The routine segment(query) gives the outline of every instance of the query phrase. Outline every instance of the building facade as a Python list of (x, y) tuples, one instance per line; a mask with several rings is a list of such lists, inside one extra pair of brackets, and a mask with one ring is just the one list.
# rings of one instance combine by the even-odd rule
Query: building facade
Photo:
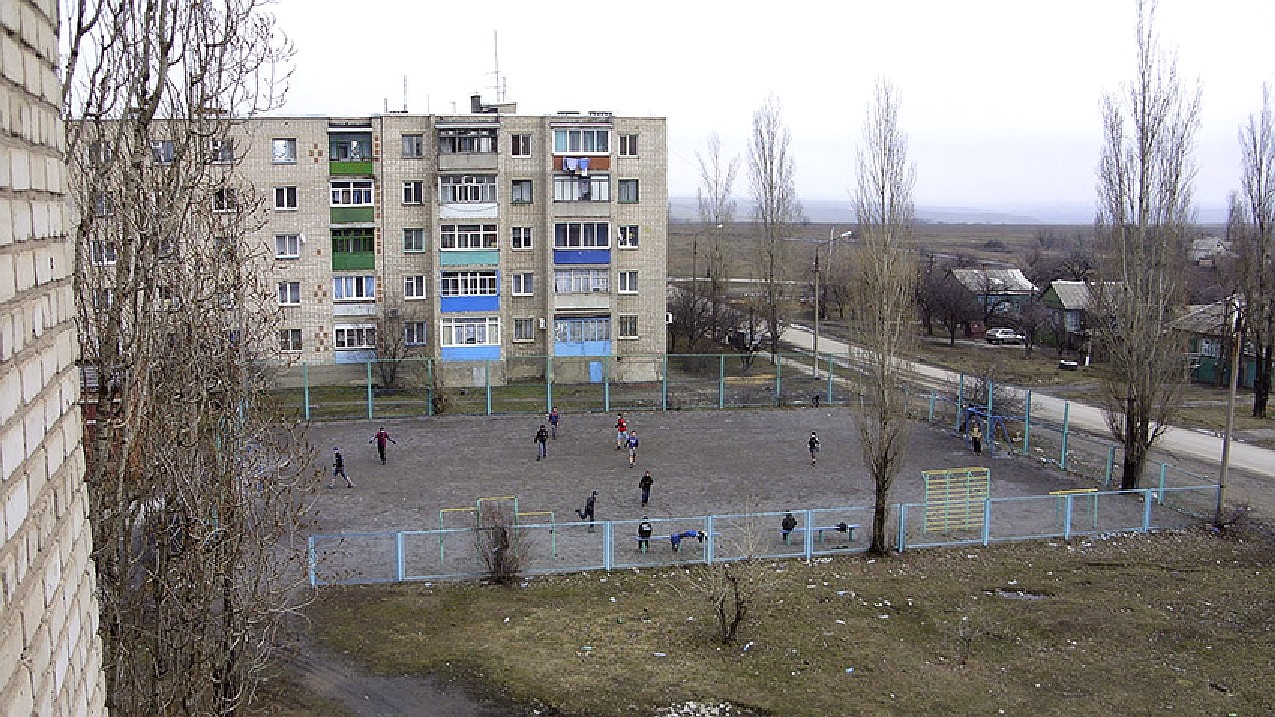
[(375, 359), (434, 358), (455, 382), (470, 377), (500, 382), (545, 363), (533, 357), (581, 357), (578, 370), (597, 377), (605, 357), (662, 353), (666, 346), (667, 127), (663, 118), (623, 118), (604, 112), (564, 112), (548, 116), (517, 115), (512, 105), (486, 106), (474, 97), (468, 114), (424, 116), (394, 113), (361, 118), (259, 117), (242, 125), (235, 149), (241, 172), (267, 199), (264, 226), (248, 240), (263, 245), (280, 294), (280, 349), (295, 360), (321, 364), (360, 363)]
[(80, 387), (73, 287), (74, 248), (66, 203), (63, 125), (60, 120), (61, 88), (57, 73), (58, 0), (5, 0), (0, 3), (0, 715), (105, 715), (101, 646), (97, 634), (98, 619), (78, 401)]

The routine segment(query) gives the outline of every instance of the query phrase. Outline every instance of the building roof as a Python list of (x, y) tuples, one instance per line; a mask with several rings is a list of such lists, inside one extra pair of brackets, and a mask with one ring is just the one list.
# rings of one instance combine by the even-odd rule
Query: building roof
[(1087, 309), (1090, 301), (1090, 293), (1088, 284), (1083, 281), (1074, 281), (1056, 280), (1051, 282), (1047, 292), (1051, 292), (1056, 297), (1058, 306), (1064, 310), (1071, 311)]
[(1226, 325), (1229, 319), (1227, 306), (1225, 301), (1202, 305), (1190, 305), (1186, 307), (1186, 312), (1172, 322), (1172, 326), (1179, 330), (1194, 334), (1209, 336), (1223, 336), (1226, 332)]
[(1036, 288), (1019, 269), (951, 269), (952, 275), (967, 289), (977, 295), (1030, 294), (1035, 292)]
[(1222, 255), (1230, 255), (1231, 243), (1214, 236), (1193, 240), (1189, 253), (1190, 260), (1196, 262)]

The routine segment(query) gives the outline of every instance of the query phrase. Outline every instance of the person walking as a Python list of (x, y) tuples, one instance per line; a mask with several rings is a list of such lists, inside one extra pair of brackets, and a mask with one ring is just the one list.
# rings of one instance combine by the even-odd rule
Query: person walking
[(628, 436), (628, 429), (627, 422), (622, 413), (617, 415), (617, 420), (615, 424), (616, 434), (616, 450), (622, 449), (626, 444)]
[(811, 459), (811, 465), (816, 465), (817, 455), (820, 449), (820, 442), (815, 431), (812, 432), (808, 440), (808, 447)]
[(560, 418), (558, 410), (554, 407), (547, 415), (547, 421), (549, 425), (550, 435), (553, 440), (556, 440), (556, 433)]
[(653, 527), (647, 516), (643, 516), (642, 522), (637, 526), (638, 547), (639, 551), (644, 553), (648, 551), (651, 536), (653, 532)]
[(594, 489), (587, 498), (584, 508), (576, 511), (581, 521), (589, 521), (588, 533), (596, 532), (594, 527), (596, 499), (599, 493)]
[(647, 470), (640, 479), (638, 485), (641, 491), (641, 506), (645, 507), (648, 503), (652, 486), (654, 481), (649, 470)]
[(347, 488), (354, 488), (355, 485), (346, 474), (343, 457), (338, 446), (334, 446), (333, 473), (331, 480), (329, 481), (328, 488), (334, 488), (336, 479), (339, 476), (345, 480)]
[(982, 434), (978, 420), (970, 421), (968, 436), (972, 445), (973, 453), (977, 455), (981, 454)]
[(536, 460), (539, 461), (543, 458), (547, 458), (547, 442), (549, 439), (549, 434), (544, 424), (541, 424), (532, 441), (537, 445), (537, 456)]
[(378, 454), (382, 465), (386, 465), (386, 455), (387, 443), (394, 443), (396, 446), (396, 441), (389, 435), (386, 429), (382, 426), (378, 432), (369, 441), (369, 443), (375, 442), (377, 447)]
[(626, 440), (626, 444), (628, 448), (629, 456), (629, 463), (631, 467), (635, 465), (639, 440), (635, 431), (630, 431)]
[(781, 537), (784, 543), (789, 543), (790, 535), (796, 528), (798, 523), (792, 512), (788, 511), (784, 515), (781, 522)]

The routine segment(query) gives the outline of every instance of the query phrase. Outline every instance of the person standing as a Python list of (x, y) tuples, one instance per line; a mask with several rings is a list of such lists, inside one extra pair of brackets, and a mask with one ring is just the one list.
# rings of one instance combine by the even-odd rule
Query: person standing
[(981, 454), (982, 432), (978, 421), (973, 419), (970, 424), (968, 435), (973, 449), (973, 453), (977, 455)]
[(541, 424), (533, 440), (537, 447), (537, 456), (536, 460), (539, 461), (543, 458), (547, 458), (547, 442), (549, 439), (549, 435), (545, 425)]
[(595, 532), (594, 519), (595, 521), (595, 508), (598, 492), (594, 489), (587, 498), (584, 508), (576, 511), (581, 520), (589, 522), (588, 532)]
[(617, 415), (617, 420), (615, 424), (616, 433), (616, 450), (622, 449), (626, 444), (628, 436), (628, 431), (627, 422), (622, 413)]
[(637, 526), (638, 550), (644, 553), (648, 551), (650, 539), (653, 532), (653, 527), (647, 516), (643, 516), (642, 522)]
[(811, 459), (811, 465), (816, 465), (817, 455), (820, 449), (820, 442), (815, 431), (812, 432), (808, 440), (808, 447)]
[(386, 429), (382, 426), (380, 429), (368, 443), (375, 442), (382, 466), (386, 464), (386, 455), (387, 443), (394, 443), (396, 446), (396, 441), (389, 435)]
[(651, 489), (653, 485), (653, 477), (648, 469), (640, 479), (638, 486), (641, 491), (641, 506), (645, 507), (648, 503)]
[(628, 448), (629, 456), (629, 463), (631, 467), (635, 465), (639, 440), (635, 431), (630, 431), (626, 440), (626, 444)]
[(790, 535), (796, 528), (798, 523), (792, 512), (788, 511), (784, 515), (781, 522), (781, 537), (784, 542), (789, 543)]
[(336, 479), (339, 476), (345, 480), (347, 488), (353, 488), (355, 485), (346, 474), (343, 457), (338, 447), (334, 445), (333, 474), (331, 480), (329, 481), (328, 488), (334, 488)]
[(550, 429), (550, 435), (553, 440), (556, 440), (556, 433), (560, 418), (558, 410), (554, 406), (547, 415), (547, 419)]

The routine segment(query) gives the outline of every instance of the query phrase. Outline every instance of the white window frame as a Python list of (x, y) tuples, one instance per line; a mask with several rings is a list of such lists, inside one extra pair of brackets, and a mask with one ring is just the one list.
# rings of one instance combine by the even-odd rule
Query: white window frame
[(271, 142), (272, 156), (272, 164), (296, 164), (298, 160), (297, 157), (297, 140), (294, 138), (273, 138)]
[(500, 345), (500, 316), (487, 316), (485, 317), (445, 317), (440, 320), (440, 345), (445, 347), (481, 345), (494, 346)]
[(406, 253), (422, 253), (426, 251), (426, 246), (425, 229), (421, 228), (403, 228), (403, 251)]
[(301, 243), (299, 234), (275, 234), (275, 259), (296, 259), (300, 258), (300, 245)]
[(439, 200), (441, 204), (492, 203), (498, 202), (497, 175), (493, 174), (456, 174), (439, 176)]
[(376, 301), (376, 280), (374, 275), (334, 275), (333, 280), (333, 301), (338, 302), (359, 302)]
[(427, 298), (426, 279), (426, 275), (404, 275), (404, 300), (421, 300)]
[(611, 281), (609, 270), (605, 268), (577, 268), (569, 268), (555, 269), (554, 278), (554, 290), (556, 294), (610, 293)]
[(634, 270), (627, 270), (617, 272), (617, 292), (620, 294), (638, 294), (638, 271)]
[(518, 251), (528, 251), (533, 249), (533, 227), (527, 226), (516, 226), (511, 228), (511, 233), (510, 237), (511, 241), (511, 249)]
[(533, 317), (518, 317), (514, 319), (514, 328), (513, 341), (521, 343), (532, 342), (535, 340), (536, 336), (537, 319)]
[[(606, 174), (595, 174), (588, 177), (580, 177), (572, 175), (554, 175), (553, 179), (554, 187), (554, 202), (610, 202), (610, 176)], [(582, 185), (587, 185), (590, 189), (587, 197), (580, 192)]]
[(498, 224), (442, 224), (440, 228), (440, 247), (442, 251), (463, 250), (481, 250), (498, 249)]
[[(624, 204), (633, 204), (640, 203), (640, 189), (639, 180), (635, 178), (617, 179), (617, 185), (616, 202)], [(626, 188), (631, 189), (632, 197), (626, 197)]]
[[(580, 248), (603, 249), (610, 248), (610, 222), (601, 222), (585, 221), (583, 222), (556, 222), (554, 226), (554, 247), (558, 249), (573, 249)], [(600, 240), (597, 236), (599, 232), (604, 235)]]
[(234, 143), (232, 138), (210, 139), (210, 162), (214, 164), (232, 164), (235, 160)]
[(532, 156), (531, 149), (531, 134), (525, 133), (516, 133), (511, 135), (511, 157), (515, 157), (524, 158)]
[(510, 203), (524, 205), (533, 203), (533, 182), (529, 179), (512, 179), (511, 184)]
[(638, 150), (639, 146), (638, 137), (640, 136), (636, 133), (624, 133), (622, 134), (617, 134), (617, 155), (623, 157), (637, 157), (639, 154)]
[(404, 180), (402, 184), (403, 186), (403, 204), (408, 205), (418, 205), (423, 203), (424, 199), (424, 184), (423, 180)]
[(409, 321), (403, 323), (403, 335), (404, 345), (409, 346), (418, 346), (427, 344), (428, 321)]
[(630, 340), (639, 338), (639, 333), (638, 329), (639, 321), (639, 316), (636, 314), (621, 314), (616, 316), (616, 337), (619, 339)]
[(439, 291), (440, 297), (495, 296), (499, 294), (499, 276), (496, 270), (482, 270), (478, 271), (441, 271)]
[(489, 154), (497, 151), (498, 137), (498, 130), (494, 128), (445, 128), (438, 130), (438, 143), (440, 155), (457, 154)]
[(535, 272), (519, 272), (511, 274), (511, 294), (514, 296), (534, 296)]
[(577, 128), (554, 128), (554, 155), (610, 155), (610, 129), (598, 127), (579, 127)]
[(238, 208), (237, 193), (235, 188), (222, 187), (215, 190), (212, 197), (212, 206), (213, 212), (223, 214), (236, 212)]
[(609, 317), (583, 317), (581, 318), (559, 318), (554, 320), (554, 341), (559, 342), (611, 341), (611, 322)]
[(118, 259), (118, 246), (117, 242), (111, 240), (93, 239), (89, 241), (89, 250), (91, 263), (96, 266), (111, 266), (115, 265)]
[(303, 331), (299, 328), (285, 328), (279, 330), (280, 348), (281, 352), (286, 353), (300, 353), (303, 349)]
[(330, 206), (334, 207), (353, 206), (374, 206), (374, 180), (330, 180)]
[(360, 324), (362, 325), (338, 325), (334, 327), (334, 349), (339, 350), (357, 350), (374, 349), (376, 345), (376, 327), (372, 325)]
[(621, 249), (635, 249), (639, 248), (640, 229), (638, 225), (621, 225), (617, 227), (617, 247)]
[(156, 164), (163, 166), (171, 165), (175, 159), (175, 141), (168, 139), (158, 139), (150, 141), (152, 161)]
[(407, 159), (418, 159), (425, 157), (425, 150), (424, 135), (419, 133), (406, 133), (401, 135), (402, 158)]
[(281, 306), (301, 306), (301, 281), (281, 281), (277, 283), (278, 295), (278, 304)]
[(274, 211), (296, 211), (298, 208), (298, 187), (294, 185), (274, 186)]

